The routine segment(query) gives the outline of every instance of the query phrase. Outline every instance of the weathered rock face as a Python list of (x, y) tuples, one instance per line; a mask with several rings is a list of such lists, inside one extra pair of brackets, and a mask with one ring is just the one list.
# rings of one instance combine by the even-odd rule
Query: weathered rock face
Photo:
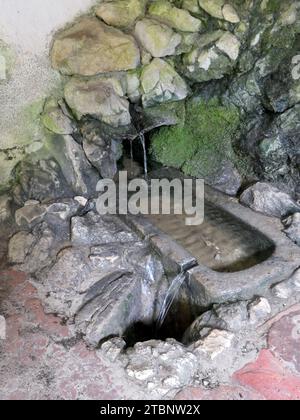
[(136, 23), (135, 30), (135, 35), (145, 50), (146, 50), (154, 57), (162, 57), (169, 56), (174, 54), (177, 46), (180, 44), (182, 37), (178, 34), (173, 31), (169, 26), (162, 24), (152, 19), (144, 19)]
[(111, 26), (119, 27), (124, 28), (128, 27), (134, 24), (136, 20), (144, 15), (146, 6), (147, 0), (119, 0), (115, 1), (106, 1), (99, 5), (96, 9), (96, 15), (100, 18), (107, 24)]
[(143, 92), (142, 100), (145, 108), (159, 103), (181, 100), (185, 98), (188, 94), (188, 88), (185, 82), (176, 72), (173, 67), (163, 60), (156, 58), (149, 65), (144, 67), (141, 76), (141, 84)]
[(122, 71), (136, 68), (139, 64), (140, 60), (140, 52), (133, 38), (114, 28), (106, 25), (96, 18), (84, 18), (70, 28), (64, 31), (55, 39), (51, 53), (53, 66), (64, 74), (73, 75), (92, 76), (101, 73), (117, 71)]
[(72, 78), (65, 87), (65, 98), (68, 104), (78, 119), (80, 119), (84, 116), (88, 115), (98, 119), (114, 127), (130, 124), (131, 120), (129, 109), (129, 103), (127, 99), (123, 97), (124, 93), (121, 83), (117, 78), (111, 78), (98, 77), (88, 80), (84, 79)]
[(270, 216), (278, 217), (278, 218), (286, 216), (292, 213), (299, 212), (300, 208), (298, 204), (294, 201), (290, 195), (269, 184), (265, 183), (256, 183), (254, 186), (250, 187), (244, 191), (240, 198), (241, 203), (248, 206), (252, 209)]

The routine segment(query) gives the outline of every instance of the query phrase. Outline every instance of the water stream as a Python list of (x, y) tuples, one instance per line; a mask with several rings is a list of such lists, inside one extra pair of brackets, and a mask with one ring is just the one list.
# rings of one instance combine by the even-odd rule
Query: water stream
[(143, 133), (142, 132), (139, 136), (139, 139), (143, 149), (144, 167), (144, 173), (147, 178), (148, 172), (148, 166), (147, 153), (146, 146), (145, 137)]
[(181, 287), (186, 278), (186, 272), (183, 271), (174, 278), (171, 282), (170, 286), (167, 291), (156, 322), (156, 327), (158, 331), (162, 326), (163, 325), (167, 315), (175, 299), (178, 294)]

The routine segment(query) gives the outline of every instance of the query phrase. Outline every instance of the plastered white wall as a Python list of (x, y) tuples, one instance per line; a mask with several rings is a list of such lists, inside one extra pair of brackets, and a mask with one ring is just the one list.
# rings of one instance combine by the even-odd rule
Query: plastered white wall
[[(87, 12), (96, 2), (95, 0), (0, 0), (0, 53), (2, 66), (0, 84), (0, 149), (10, 149), (26, 145), (40, 140), (41, 133), (35, 125), (28, 124), (28, 115), (34, 108), (33, 104), (45, 97), (51, 89), (59, 84), (59, 75), (51, 69), (49, 58), (49, 48), (54, 33), (81, 13)], [(9, 63), (7, 63), (7, 73), (3, 69), (3, 54), (1, 57), (1, 42), (5, 44), (11, 58), (13, 56), (13, 65), (8, 68)]]

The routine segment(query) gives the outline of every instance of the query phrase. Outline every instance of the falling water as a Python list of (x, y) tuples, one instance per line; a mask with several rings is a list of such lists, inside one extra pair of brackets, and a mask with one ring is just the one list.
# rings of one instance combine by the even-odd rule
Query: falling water
[(172, 281), (170, 286), (167, 291), (166, 294), (165, 298), (161, 307), (159, 315), (157, 319), (156, 324), (157, 329), (161, 328), (172, 305), (186, 277), (186, 272), (182, 272), (176, 276)]
[(133, 161), (133, 141), (135, 140), (131, 139), (130, 142), (130, 152), (131, 164)]
[(143, 148), (144, 158), (144, 171), (146, 177), (148, 174), (148, 170), (147, 153), (145, 139), (145, 137), (143, 133), (142, 132), (139, 136), (140, 141)]

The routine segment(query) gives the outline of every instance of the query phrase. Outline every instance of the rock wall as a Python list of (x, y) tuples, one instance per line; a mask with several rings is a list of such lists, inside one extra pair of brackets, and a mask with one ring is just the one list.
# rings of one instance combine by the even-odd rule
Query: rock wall
[[(26, 196), (42, 199), (46, 189), (56, 196), (59, 191), (86, 194), (93, 190), (97, 177), (114, 176), (117, 170), (117, 161), (122, 155), (122, 140), (135, 138), (162, 125), (178, 125), (171, 134), (161, 131), (154, 136), (152, 154), (160, 163), (181, 162), (173, 165), (194, 176), (205, 177), (208, 183), (232, 194), (236, 194), (242, 186), (260, 179), (270, 181), (294, 194), (300, 194), (299, 151), (300, 54), (300, 5), (298, 1), (260, 0), (116, 0), (99, 2), (90, 14), (78, 18), (56, 34), (50, 49), (49, 21), (43, 30), (43, 41), (35, 40), (32, 44), (47, 63), (47, 72), (30, 71), (36, 86), (29, 85), (20, 91), (28, 97), (38, 99), (26, 107), (21, 101), (24, 119), (18, 136), (11, 138), (12, 112), (7, 112), (10, 127), (0, 147), (10, 147), (10, 152), (2, 153), (3, 168), (2, 185), (6, 185), (12, 169), (21, 187), (17, 192), (18, 197)], [(20, 44), (29, 43), (36, 31), (34, 25)], [(50, 72), (46, 51), (50, 51), (51, 65), (58, 72)], [(208, 173), (205, 167), (209, 161), (214, 162), (214, 171)], [(207, 147), (207, 132), (213, 137), (211, 143), (219, 147)], [(34, 124), (34, 116), (38, 114), (44, 126)], [(62, 23), (67, 20), (67, 8), (62, 13)], [(34, 10), (34, 16), (43, 16), (45, 12)], [(1, 48), (9, 56), (7, 44)], [(44, 99), (48, 91), (50, 95), (45, 104)], [(181, 159), (174, 157), (174, 149)], [(84, 2), (78, 2), (78, 8), (82, 7)], [(194, 126), (201, 123), (200, 131)], [(57, 8), (51, 1), (51, 9)], [(202, 105), (209, 100), (209, 106)], [(195, 118), (189, 118), (194, 112)], [(184, 122), (185, 109), (187, 118)]]
[(1, 105), (0, 124), (0, 188), (7, 186), (12, 176), (12, 171), (18, 161), (22, 159), (25, 154), (29, 154), (41, 148), (44, 136), (38, 120), (46, 96), (54, 89), (58, 89), (61, 83), (60, 75), (52, 69), (49, 59), (49, 49), (55, 32), (80, 13), (85, 12), (94, 4), (95, 0), (26, 0), (1, 0), (0, 27), (0, 101)]

